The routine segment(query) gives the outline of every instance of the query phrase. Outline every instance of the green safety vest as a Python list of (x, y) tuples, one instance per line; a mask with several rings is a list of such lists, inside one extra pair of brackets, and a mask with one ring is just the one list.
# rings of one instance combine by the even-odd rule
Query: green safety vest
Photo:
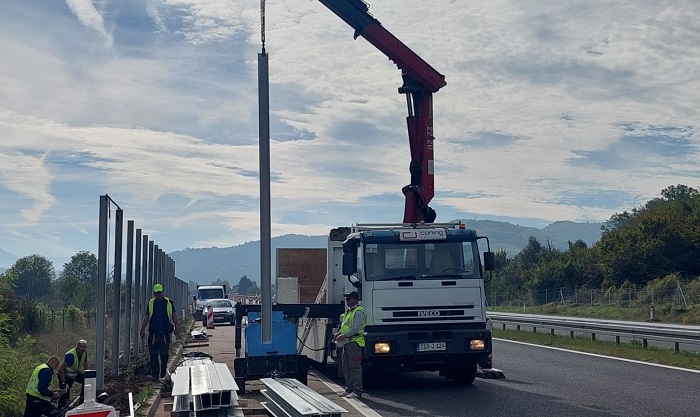
[(87, 357), (87, 352), (83, 352), (83, 354), (80, 358), (75, 347), (66, 353), (65, 355), (72, 354), (74, 358), (73, 364), (66, 368), (66, 375), (72, 379), (76, 376), (84, 362)]
[[(174, 323), (172, 319), (172, 305), (168, 297), (163, 297), (166, 302), (166, 309), (168, 318), (171, 325), (174, 326)], [(147, 314), (152, 318), (154, 304), (155, 298), (151, 298), (149, 302), (148, 307)]]
[(347, 339), (346, 338), (347, 342), (356, 342), (361, 347), (365, 347), (364, 331), (366, 320), (366, 313), (362, 306), (358, 305), (344, 315), (340, 330), (340, 334), (344, 334), (349, 331), (352, 326), (353, 328), (355, 313), (358, 311), (362, 311), (364, 317), (361, 325), (360, 329), (356, 335), (354, 335)]
[(30, 378), (25, 392), (30, 395), (44, 400), (50, 402), (52, 398), (49, 396), (47, 397), (39, 392), (39, 374), (41, 370), (46, 369), (50, 369), (49, 365), (45, 363), (35, 368)]

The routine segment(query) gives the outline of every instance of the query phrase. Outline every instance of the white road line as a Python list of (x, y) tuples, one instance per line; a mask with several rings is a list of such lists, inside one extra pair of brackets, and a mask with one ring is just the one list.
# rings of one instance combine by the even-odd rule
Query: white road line
[(535, 344), (498, 338), (494, 338), (494, 340), (537, 347), (573, 353), (590, 356), (610, 359), (627, 362), (652, 366), (694, 373), (700, 374), (700, 370), (691, 369), (659, 364), (635, 360), (610, 356), (579, 351), (561, 348), (554, 347)]
[[(352, 398), (341, 397), (346, 401), (361, 414), (366, 417), (382, 417), (382, 416), (362, 402), (356, 399)], [(337, 394), (343, 393), (343, 388), (329, 380), (323, 375), (319, 373), (313, 372), (309, 372), (318, 378), (322, 382), (331, 390)]]

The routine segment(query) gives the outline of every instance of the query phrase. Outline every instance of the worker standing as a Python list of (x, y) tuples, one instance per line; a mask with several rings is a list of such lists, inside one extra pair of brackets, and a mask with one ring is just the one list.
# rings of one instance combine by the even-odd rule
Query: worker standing
[(61, 394), (61, 390), (51, 390), (50, 385), (53, 378), (53, 372), (58, 366), (61, 360), (56, 356), (51, 356), (46, 362), (36, 367), (31, 376), (27, 385), (26, 392), (26, 401), (24, 417), (38, 417), (42, 416), (53, 417), (59, 416), (60, 411), (50, 402), (59, 398)]
[(348, 311), (344, 314), (339, 332), (335, 334), (333, 340), (343, 347), (342, 359), (341, 364), (345, 381), (345, 391), (339, 395), (350, 398), (359, 398), (363, 396), (362, 379), (362, 366), (363, 352), (365, 344), (364, 331), (366, 320), (365, 310), (359, 304), (359, 294), (355, 290), (347, 294), (344, 294)]
[(174, 332), (177, 337), (180, 333), (180, 323), (177, 314), (173, 314), (175, 309), (172, 301), (163, 295), (163, 288), (161, 284), (155, 284), (153, 288), (154, 298), (151, 298), (147, 306), (146, 315), (143, 319), (141, 324), (140, 335), (142, 339), (145, 337), (145, 329), (147, 325), (149, 329), (148, 342), (151, 375), (154, 381), (166, 376), (167, 365), (171, 338), (171, 334)]
[(63, 363), (60, 367), (58, 373), (60, 388), (65, 391), (58, 401), (58, 407), (63, 408), (68, 402), (70, 398), (70, 391), (75, 381), (82, 385), (81, 392), (81, 397), (84, 397), (84, 372), (87, 366), (87, 354), (86, 350), (87, 344), (86, 340), (81, 339), (77, 342), (76, 347), (66, 352)]

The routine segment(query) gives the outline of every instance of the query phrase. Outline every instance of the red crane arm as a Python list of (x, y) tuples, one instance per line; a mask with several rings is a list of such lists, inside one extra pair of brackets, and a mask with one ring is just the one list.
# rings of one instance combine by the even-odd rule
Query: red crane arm
[(422, 221), (432, 223), (436, 217), (435, 211), (427, 205), (434, 197), (433, 118), (432, 94), (446, 85), (445, 77), (436, 70), (387, 30), (368, 12), (369, 7), (363, 0), (318, 0), (356, 30), (355, 37), (362, 36), (395, 63), (402, 72), (403, 84), (398, 91), (402, 94), (406, 94), (408, 111), (407, 124), (411, 156), (409, 170), (411, 174), (411, 183), (402, 189), (406, 199), (403, 223), (418, 223)]

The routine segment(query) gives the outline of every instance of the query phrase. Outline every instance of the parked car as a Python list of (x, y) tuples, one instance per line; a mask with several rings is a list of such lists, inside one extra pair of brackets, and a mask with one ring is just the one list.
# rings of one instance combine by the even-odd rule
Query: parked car
[(213, 306), (213, 319), (215, 323), (225, 323), (227, 322), (233, 324), (235, 323), (235, 309), (234, 305), (232, 301), (228, 299), (210, 299), (207, 304)]

